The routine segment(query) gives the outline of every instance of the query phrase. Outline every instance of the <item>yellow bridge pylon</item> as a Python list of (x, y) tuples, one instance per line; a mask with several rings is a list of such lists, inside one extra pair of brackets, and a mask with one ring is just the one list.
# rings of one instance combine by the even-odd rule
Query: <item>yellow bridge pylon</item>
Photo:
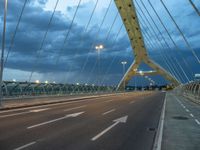
[(143, 37), (141, 31), (135, 8), (135, 6), (132, 0), (115, 0), (115, 3), (121, 16), (122, 20), (124, 24), (129, 37), (135, 58), (134, 62), (132, 64), (129, 68), (120, 82), (117, 88), (119, 90), (124, 88), (124, 82), (126, 86), (127, 85), (129, 81), (133, 76), (142, 74), (138, 72), (138, 68), (141, 63), (145, 63), (146, 64), (153, 69), (155, 70), (153, 71), (143, 72), (142, 75), (159, 75), (163, 76), (166, 80), (170, 81), (173, 85), (173, 86), (177, 86), (180, 84), (178, 80), (163, 68), (152, 60), (149, 57), (145, 46)]

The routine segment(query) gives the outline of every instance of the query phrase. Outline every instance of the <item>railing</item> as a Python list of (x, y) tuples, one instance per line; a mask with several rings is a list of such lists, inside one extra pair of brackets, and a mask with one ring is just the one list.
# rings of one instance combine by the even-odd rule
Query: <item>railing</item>
[(191, 100), (200, 104), (200, 81), (194, 81), (196, 82), (191, 82), (187, 84), (181, 85), (174, 90), (180, 95), (182, 95), (190, 99)]
[(4, 98), (22, 97), (39, 96), (55, 96), (83, 94), (95, 94), (104, 93), (111, 93), (115, 91), (115, 87), (109, 86), (102, 86), (83, 84), (65, 84), (51, 83), (47, 83), (21, 82), (8, 81), (4, 81), (3, 84), (2, 88), (3, 90), (3, 94)]

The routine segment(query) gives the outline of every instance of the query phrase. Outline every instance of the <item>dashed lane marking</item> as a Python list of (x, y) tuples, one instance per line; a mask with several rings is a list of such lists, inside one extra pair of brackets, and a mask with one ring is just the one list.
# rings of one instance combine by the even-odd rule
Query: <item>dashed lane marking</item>
[(20, 147), (13, 149), (16, 150), (21, 150), (26, 148), (34, 144), (36, 144), (35, 140), (34, 142), (29, 143)]
[(105, 115), (115, 111), (115, 109), (113, 109), (109, 111), (103, 113), (102, 115)]

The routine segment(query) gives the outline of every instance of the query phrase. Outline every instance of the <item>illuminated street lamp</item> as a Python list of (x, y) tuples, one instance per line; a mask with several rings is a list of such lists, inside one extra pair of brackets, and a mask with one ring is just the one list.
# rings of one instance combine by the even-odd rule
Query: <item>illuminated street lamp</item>
[(96, 46), (95, 47), (95, 48), (97, 51), (98, 56), (97, 56), (98, 70), (98, 76), (99, 80), (98, 78), (99, 82), (98, 80), (99, 84), (98, 83), (99, 86), (98, 90), (99, 92), (100, 84), (100, 51), (105, 47), (101, 44)]
[(39, 84), (41, 82), (38, 80), (36, 80), (35, 83)]
[(11, 80), (14, 82), (16, 82), (16, 79)]
[(136, 72), (137, 72), (137, 68), (133, 70), (135, 71)]
[[(128, 63), (126, 61), (122, 61), (121, 63), (123, 67), (123, 75), (125, 75), (125, 65)], [(125, 82), (125, 78), (123, 82), (124, 88), (124, 93), (125, 91), (125, 85), (126, 87)]]
[(142, 70), (140, 70), (139, 73), (142, 77), (144, 74)]
[(48, 81), (46, 79), (45, 84), (48, 84)]

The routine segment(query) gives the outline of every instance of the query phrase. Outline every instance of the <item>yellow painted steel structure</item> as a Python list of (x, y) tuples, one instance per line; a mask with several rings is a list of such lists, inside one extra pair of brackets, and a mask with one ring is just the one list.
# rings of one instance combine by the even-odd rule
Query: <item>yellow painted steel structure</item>
[(163, 68), (159, 65), (149, 58), (144, 42), (140, 27), (135, 8), (135, 6), (132, 0), (115, 0), (115, 3), (117, 7), (122, 19), (129, 37), (135, 58), (134, 62), (132, 64), (120, 82), (117, 89), (123, 89), (124, 83), (127, 85), (129, 80), (134, 76), (139, 74), (138, 70), (139, 64), (144, 63), (151, 67), (155, 71), (147, 72), (143, 72), (142, 75), (159, 75), (163, 76), (166, 80), (170, 81), (173, 85), (173, 86), (177, 86), (179, 85), (179, 81), (173, 76)]

